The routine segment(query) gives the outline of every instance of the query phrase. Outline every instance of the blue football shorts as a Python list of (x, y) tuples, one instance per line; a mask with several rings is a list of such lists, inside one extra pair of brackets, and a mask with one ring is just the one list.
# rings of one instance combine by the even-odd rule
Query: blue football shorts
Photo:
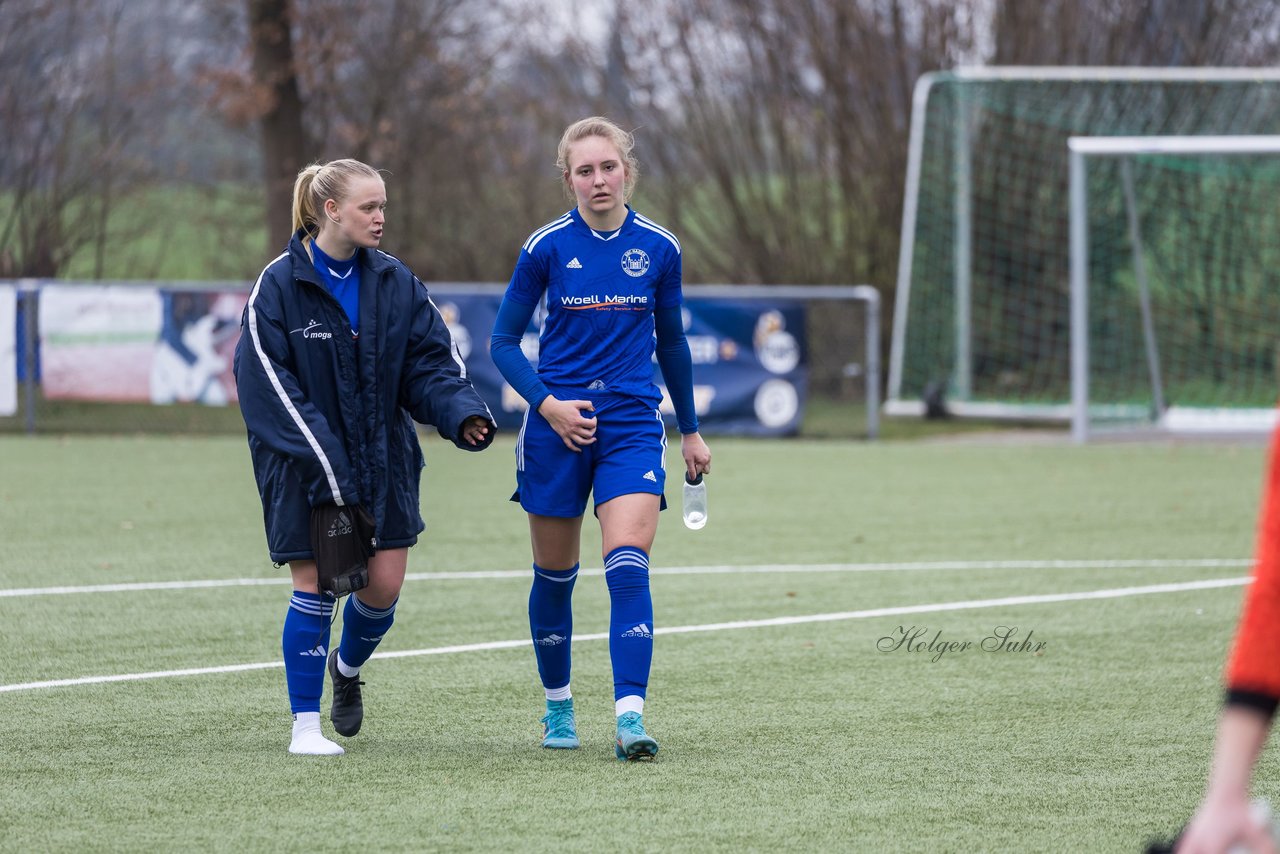
[(526, 512), (553, 517), (574, 518), (584, 514), (589, 495), (597, 506), (624, 494), (647, 493), (661, 496), (660, 508), (665, 509), (665, 464), (667, 444), (665, 430), (660, 413), (655, 407), (632, 397), (594, 392), (568, 398), (592, 400), (597, 424), (594, 443), (581, 447), (581, 454), (570, 451), (546, 420), (532, 408), (527, 411), (516, 442), (517, 489), (510, 499), (518, 502)]

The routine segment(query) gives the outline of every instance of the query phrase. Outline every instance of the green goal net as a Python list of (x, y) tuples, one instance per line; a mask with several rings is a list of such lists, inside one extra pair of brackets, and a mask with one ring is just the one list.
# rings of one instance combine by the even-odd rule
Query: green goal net
[[(1073, 137), (1224, 136), (1280, 134), (1280, 72), (1267, 69), (988, 68), (926, 75), (916, 87), (886, 401), (887, 414), (920, 413), (930, 401), (956, 416), (1072, 420), (1073, 403), (1068, 140)], [(1091, 298), (1088, 346), (1092, 419), (1157, 424), (1171, 407), (1254, 408), (1275, 403), (1274, 310), (1276, 288), (1270, 285), (1280, 231), (1275, 228), (1275, 156), (1142, 156), (1089, 165), (1087, 233)], [(1136, 267), (1145, 262), (1154, 335), (1144, 336)], [(1156, 343), (1163, 388), (1153, 385), (1148, 339)], [(1122, 169), (1132, 180), (1133, 204), (1127, 207)]]
[(1078, 441), (1104, 431), (1156, 428), (1172, 432), (1253, 432), (1274, 426), (1280, 320), (1280, 136), (1240, 136), (1076, 137), (1069, 140), (1072, 426)]

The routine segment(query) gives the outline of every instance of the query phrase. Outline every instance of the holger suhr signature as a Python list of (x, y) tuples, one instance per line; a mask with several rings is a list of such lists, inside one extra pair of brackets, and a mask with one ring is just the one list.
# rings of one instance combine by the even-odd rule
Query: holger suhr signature
[(897, 626), (894, 632), (877, 640), (876, 647), (881, 652), (903, 652), (927, 654), (934, 663), (940, 660), (946, 655), (977, 650), (989, 653), (1027, 653), (1042, 656), (1048, 642), (1033, 640), (1034, 630), (1029, 630), (1022, 637), (1017, 626), (997, 626), (990, 634), (978, 641), (944, 639), (942, 629), (932, 631), (927, 627), (912, 626)]

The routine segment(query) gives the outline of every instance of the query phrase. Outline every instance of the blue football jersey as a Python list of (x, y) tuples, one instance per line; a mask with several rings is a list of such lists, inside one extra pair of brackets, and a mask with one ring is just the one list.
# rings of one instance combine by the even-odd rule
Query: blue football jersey
[(542, 323), (537, 373), (546, 385), (561, 388), (622, 393), (657, 401), (660, 393), (654, 382), (653, 356), (655, 348), (654, 310), (682, 304), (680, 243), (670, 231), (630, 209), (622, 227), (614, 233), (597, 232), (586, 225), (576, 208), (533, 232), (523, 246), (505, 296), (526, 305), (537, 305), (545, 294), (545, 317)]

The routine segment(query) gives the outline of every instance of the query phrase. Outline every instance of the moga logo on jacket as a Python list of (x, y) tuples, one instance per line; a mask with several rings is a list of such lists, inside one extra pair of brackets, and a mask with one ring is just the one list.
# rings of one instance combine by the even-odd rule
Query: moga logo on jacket
[(303, 338), (327, 339), (332, 339), (332, 333), (324, 331), (314, 331), (323, 324), (312, 319), (307, 326), (299, 329), (291, 330), (290, 334), (297, 333), (301, 333)]

